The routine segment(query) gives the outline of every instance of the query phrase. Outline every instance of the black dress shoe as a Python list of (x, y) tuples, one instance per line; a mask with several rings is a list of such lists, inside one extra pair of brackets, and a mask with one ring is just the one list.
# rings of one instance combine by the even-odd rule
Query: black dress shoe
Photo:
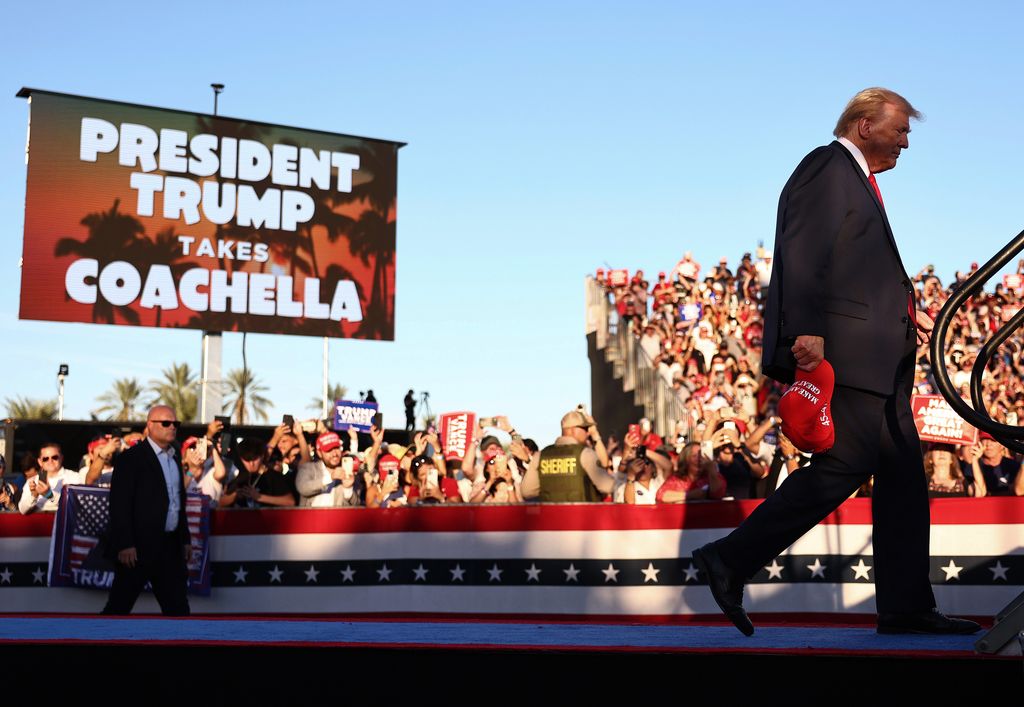
[(981, 626), (974, 621), (946, 616), (934, 608), (926, 611), (907, 613), (884, 613), (878, 615), (877, 630), (878, 634), (903, 634), (907, 633), (922, 634), (972, 634), (980, 630)]
[(754, 632), (754, 627), (742, 605), (743, 580), (723, 563), (712, 542), (694, 551), (692, 556), (695, 565), (704, 574), (716, 602), (727, 617), (744, 635), (751, 636)]

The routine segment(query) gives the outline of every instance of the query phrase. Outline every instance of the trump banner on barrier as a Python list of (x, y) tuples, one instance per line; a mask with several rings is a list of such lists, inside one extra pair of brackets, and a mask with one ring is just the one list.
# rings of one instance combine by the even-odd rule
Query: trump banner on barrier
[(30, 100), (30, 116), (20, 319), (394, 340), (394, 305), (397, 153), (401, 143), (26, 89), (17, 94)]
[[(108, 559), (109, 519), (109, 489), (85, 486), (67, 486), (62, 493), (52, 532), (49, 582), (50, 586), (110, 589), (115, 569), (112, 561)], [(209, 547), (210, 525), (210, 498), (199, 494), (187, 494), (185, 507), (192, 548), (188, 566), (188, 591), (194, 595), (209, 596), (211, 589), (211, 571)]]

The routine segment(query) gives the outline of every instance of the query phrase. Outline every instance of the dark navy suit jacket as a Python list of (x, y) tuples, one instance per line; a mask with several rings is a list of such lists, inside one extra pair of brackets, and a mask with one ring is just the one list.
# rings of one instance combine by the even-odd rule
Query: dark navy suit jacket
[[(110, 496), (110, 533), (111, 541), (108, 546), (108, 556), (115, 561), (118, 552), (129, 547), (137, 547), (139, 563), (146, 563), (148, 559), (157, 555), (163, 539), (169, 502), (166, 484), (161, 466), (148, 440), (143, 440), (118, 456), (114, 464)], [(182, 546), (189, 544), (190, 539), (185, 510), (186, 498), (183, 479), (179, 466), (178, 480), (181, 503), (176, 531), (180, 537)]]
[(898, 371), (905, 374), (907, 359), (916, 349), (916, 333), (908, 312), (908, 294), (912, 292), (912, 283), (904, 268), (882, 204), (852, 154), (837, 141), (814, 150), (802, 160), (782, 190), (779, 204), (772, 274), (764, 313), (763, 372), (779, 381), (792, 382), (796, 364), (790, 349), (797, 335), (814, 335), (824, 337), (825, 357), (835, 369), (836, 383), (889, 396), (895, 392)]

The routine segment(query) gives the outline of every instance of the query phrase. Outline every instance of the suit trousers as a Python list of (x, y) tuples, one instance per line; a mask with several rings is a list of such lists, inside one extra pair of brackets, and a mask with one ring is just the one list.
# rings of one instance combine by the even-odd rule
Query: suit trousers
[(796, 471), (735, 530), (715, 544), (725, 565), (745, 578), (750, 578), (847, 499), (874, 474), (872, 494), (874, 575), (878, 613), (917, 612), (935, 607), (929, 576), (929, 501), (920, 443), (913, 420), (908, 387), (901, 383), (894, 394), (886, 396), (838, 385), (832, 397), (831, 414), (836, 433), (835, 446), (826, 453), (813, 455), (810, 465)]
[(163, 614), (169, 616), (189, 616), (190, 608), (186, 594), (187, 586), (187, 572), (180, 535), (175, 531), (164, 533), (160, 542), (146, 553), (140, 547), (138, 561), (133, 569), (118, 563), (107, 603), (101, 614), (108, 615), (130, 615), (139, 595), (144, 588), (147, 581), (151, 583), (153, 592)]

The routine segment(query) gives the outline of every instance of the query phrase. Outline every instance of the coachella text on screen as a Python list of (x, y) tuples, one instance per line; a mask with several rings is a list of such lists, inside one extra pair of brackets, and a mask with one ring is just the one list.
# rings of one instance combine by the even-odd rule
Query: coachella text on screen
[[(136, 211), (138, 216), (153, 217), (158, 194), (162, 195), (162, 217), (195, 225), (204, 219), (212, 224), (294, 231), (315, 216), (315, 201), (306, 190), (352, 192), (352, 173), (360, 168), (360, 156), (342, 152), (295, 147), (203, 133), (189, 137), (186, 131), (125, 122), (118, 124), (85, 115), (81, 121), (79, 160), (96, 163), (101, 155), (116, 152), (118, 165), (134, 170), (129, 175), (129, 186), (137, 192)], [(73, 301), (93, 305), (99, 296), (117, 307), (137, 302), (143, 308), (177, 309), (181, 305), (195, 312), (226, 312), (284, 317), (362, 321), (362, 309), (354, 282), (339, 279), (330, 302), (321, 301), (320, 280), (306, 277), (301, 302), (293, 299), (293, 277), (197, 267), (186, 271), (176, 285), (169, 265), (154, 264), (143, 274), (130, 262), (114, 261), (101, 267), (96, 259), (85, 258), (74, 261), (65, 272), (65, 290)], [(269, 256), (266, 244), (195, 237), (183, 234), (177, 237), (185, 256), (266, 262)], [(253, 185), (156, 174), (156, 170), (205, 178), (214, 177), (256, 183), (269, 179), (272, 185), (259, 194)]]

